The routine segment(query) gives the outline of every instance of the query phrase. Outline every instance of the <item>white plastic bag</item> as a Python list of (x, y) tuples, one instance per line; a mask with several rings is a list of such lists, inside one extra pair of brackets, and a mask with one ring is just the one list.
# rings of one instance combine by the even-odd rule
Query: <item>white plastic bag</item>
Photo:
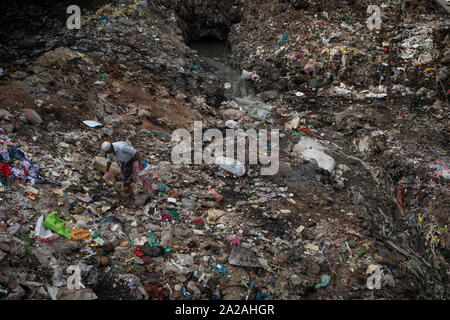
[(225, 123), (226, 126), (231, 129), (236, 129), (240, 128), (239, 122), (238, 124), (236, 121), (232, 120), (227, 120)]
[(99, 127), (97, 126), (102, 126), (102, 124), (96, 121), (90, 120), (87, 120), (83, 121), (84, 124), (92, 128)]
[(242, 70), (242, 73), (241, 78), (244, 80), (252, 80), (257, 82), (260, 81), (260, 77), (254, 72), (250, 72), (245, 70)]
[(142, 171), (137, 172), (136, 179), (136, 183), (140, 184), (143, 188), (145, 191), (149, 193), (153, 191), (152, 182), (153, 184), (153, 179), (157, 174), (155, 170), (148, 165), (149, 166), (145, 167)]
[(245, 165), (231, 158), (223, 157), (217, 157), (215, 160), (215, 164), (216, 166), (225, 170), (237, 176), (242, 176), (244, 175), (246, 171), (245, 169)]
[(44, 240), (48, 242), (49, 240), (47, 239), (55, 240), (54, 236), (51, 230), (50, 230), (43, 226), (44, 218), (42, 215), (38, 220), (36, 224), (35, 231), (35, 240), (38, 241), (42, 241)]

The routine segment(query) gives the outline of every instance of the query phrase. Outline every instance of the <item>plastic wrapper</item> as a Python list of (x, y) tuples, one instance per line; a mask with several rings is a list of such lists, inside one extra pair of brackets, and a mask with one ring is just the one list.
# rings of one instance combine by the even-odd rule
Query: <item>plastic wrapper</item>
[(71, 239), (71, 230), (67, 228), (66, 227), (67, 222), (64, 221), (60, 219), (57, 212), (55, 211), (48, 215), (43, 224), (45, 227), (67, 238), (67, 239)]
[(80, 228), (78, 228), (74, 227), (71, 233), (71, 239), (74, 241), (80, 241), (85, 239), (89, 239), (91, 236), (91, 232), (87, 230)]
[(51, 230), (48, 229), (43, 225), (44, 219), (42, 215), (38, 220), (36, 224), (35, 231), (35, 240), (38, 241), (47, 241), (47, 242), (55, 240), (54, 236)]

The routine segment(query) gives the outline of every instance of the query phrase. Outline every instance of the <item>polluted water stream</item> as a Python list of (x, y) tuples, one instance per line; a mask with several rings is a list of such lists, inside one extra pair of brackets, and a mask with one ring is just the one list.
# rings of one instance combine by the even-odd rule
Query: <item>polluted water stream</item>
[(253, 80), (246, 80), (242, 79), (242, 72), (234, 69), (230, 67), (229, 62), (231, 51), (226, 42), (220, 40), (215, 38), (205, 37), (188, 45), (193, 49), (196, 50), (204, 62), (204, 66), (207, 70), (215, 75), (223, 82), (223, 86), (225, 90), (225, 95), (229, 103), (236, 105), (250, 116), (259, 120), (263, 120), (272, 107), (272, 106), (265, 103), (252, 91), (247, 82)]

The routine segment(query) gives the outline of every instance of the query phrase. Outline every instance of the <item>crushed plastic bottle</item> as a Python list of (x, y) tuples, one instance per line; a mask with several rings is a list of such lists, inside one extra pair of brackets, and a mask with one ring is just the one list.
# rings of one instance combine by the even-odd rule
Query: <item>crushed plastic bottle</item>
[(221, 264), (215, 264), (215, 270), (221, 274), (225, 275), (226, 273), (226, 268)]
[(227, 120), (225, 123), (226, 127), (232, 129), (236, 129), (240, 128), (239, 122), (238, 124), (236, 121), (232, 120)]
[(239, 177), (244, 175), (246, 171), (245, 169), (245, 165), (234, 159), (225, 157), (217, 157), (215, 160), (215, 165), (219, 168), (223, 169)]

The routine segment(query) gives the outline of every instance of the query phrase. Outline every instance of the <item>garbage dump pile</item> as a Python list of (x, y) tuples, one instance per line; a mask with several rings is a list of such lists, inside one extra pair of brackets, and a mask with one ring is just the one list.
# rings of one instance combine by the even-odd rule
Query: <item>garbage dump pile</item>
[[(206, 300), (387, 299), (449, 299), (449, 154), (449, 14), (430, 1), (370, 1), (381, 8), (381, 28), (369, 30), (367, 6), (355, 1), (199, 1), (144, 1), (118, 0), (82, 11), (80, 30), (67, 30), (64, 19), (47, 20), (50, 25), (33, 37), (25, 25), (9, 34), (2, 30), (0, 78), (0, 299), (90, 300), (95, 299)], [(193, 132), (193, 121), (202, 121), (204, 128), (280, 129), (278, 174), (260, 176), (261, 165), (233, 166), (229, 158), (218, 159), (216, 165), (173, 164), (171, 133), (181, 127)], [(201, 56), (185, 43), (208, 34), (229, 42), (232, 51), (228, 61), (260, 100), (251, 104), (244, 98), (226, 98), (233, 85), (207, 69)], [(129, 142), (141, 154), (146, 166), (134, 183), (135, 199), (127, 198), (117, 165), (111, 165), (112, 178), (105, 182), (106, 159), (99, 146), (107, 139)]]

